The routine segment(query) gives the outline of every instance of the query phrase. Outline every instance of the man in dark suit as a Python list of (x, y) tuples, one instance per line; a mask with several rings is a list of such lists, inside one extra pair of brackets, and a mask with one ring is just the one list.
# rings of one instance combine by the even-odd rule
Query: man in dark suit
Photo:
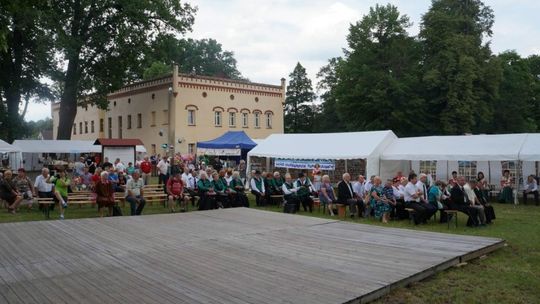
[(467, 226), (479, 226), (478, 217), (478, 212), (476, 208), (471, 207), (471, 203), (468, 198), (465, 192), (463, 187), (465, 184), (465, 177), (461, 176), (457, 178), (457, 182), (451, 190), (450, 195), (451, 195), (450, 204), (450, 209), (457, 210), (466, 214), (470, 217), (467, 222)]
[(351, 177), (348, 173), (344, 173), (342, 179), (338, 184), (338, 196), (337, 200), (338, 204), (348, 205), (350, 210), (351, 218), (354, 218), (357, 212), (357, 209), (359, 209), (361, 214), (363, 209), (363, 205), (361, 200), (357, 198), (353, 190), (352, 185), (350, 182)]
[(478, 184), (476, 180), (475, 180), (470, 181), (471, 187), (473, 187), (473, 190), (479, 202), (484, 208), (484, 210), (486, 218), (486, 223), (489, 224), (496, 218), (493, 206), (491, 206), (487, 200), (483, 192), (478, 186)]

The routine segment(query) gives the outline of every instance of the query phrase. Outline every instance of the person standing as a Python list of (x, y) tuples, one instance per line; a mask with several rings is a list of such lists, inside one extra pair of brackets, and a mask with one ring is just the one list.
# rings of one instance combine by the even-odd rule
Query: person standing
[(85, 163), (85, 159), (84, 157), (80, 157), (78, 161), (74, 163), (74, 173), (75, 177), (79, 177), (80, 176), (84, 173), (83, 171), (86, 166)]
[(164, 155), (157, 165), (157, 167), (159, 174), (159, 179), (158, 183), (161, 184), (166, 185), (167, 181), (169, 177), (169, 169), (170, 165), (169, 163), (166, 155)]
[(128, 181), (126, 186), (127, 194), (126, 201), (130, 202), (131, 214), (133, 216), (137, 216), (141, 215), (146, 203), (144, 196), (144, 191), (143, 189), (144, 185), (144, 181), (140, 177), (137, 171), (133, 175), (132, 179)]
[(140, 167), (140, 168), (142, 172), (142, 178), (144, 182), (145, 185), (149, 185), (150, 184), (150, 180), (152, 173), (152, 164), (150, 161), (148, 156), (145, 156), (143, 161), (141, 162)]

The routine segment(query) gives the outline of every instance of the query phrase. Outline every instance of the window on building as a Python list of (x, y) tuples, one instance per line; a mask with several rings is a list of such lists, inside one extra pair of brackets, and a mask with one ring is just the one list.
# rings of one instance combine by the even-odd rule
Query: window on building
[(502, 160), (501, 165), (502, 170), (501, 175), (503, 174), (504, 170), (509, 170), (511, 178), (514, 183), (516, 182), (516, 177), (520, 178), (519, 179), (519, 184), (522, 185), (524, 181), (523, 182), (521, 166), (518, 169), (518, 162), (514, 161), (503, 161)]
[(88, 121), (86, 121), (84, 122), (85, 134), (88, 134)]
[(74, 122), (73, 127), (73, 135), (76, 135), (77, 134), (76, 129), (76, 125)]
[(112, 118), (110, 117), (108, 117), (108, 137), (111, 138), (112, 138)]
[(164, 121), (163, 125), (167, 125), (169, 123), (169, 119), (168, 110), (163, 110), (163, 121)]
[(220, 127), (222, 124), (222, 112), (218, 111), (213, 112), (215, 113), (214, 122), (216, 127)]
[(272, 127), (272, 113), (268, 112), (265, 116), (266, 116), (266, 128), (271, 129)]
[(229, 112), (229, 126), (231, 127), (235, 127), (236, 125), (236, 113), (234, 112)]
[(420, 161), (420, 173), (425, 173), (431, 175), (433, 181), (436, 181), (436, 169), (437, 161)]
[(242, 113), (242, 126), (245, 128), (249, 127), (248, 126), (248, 113)]
[(196, 124), (195, 115), (195, 110), (191, 109), (189, 110), (188, 111), (188, 117), (187, 115), (188, 121), (188, 125), (193, 126)]
[(261, 113), (257, 112), (255, 113), (254, 114), (254, 124), (255, 128), (260, 128), (260, 114)]
[(156, 113), (157, 112), (153, 111), (151, 113), (151, 126), (155, 126), (156, 124)]
[(156, 155), (156, 145), (155, 144), (151, 144), (151, 150), (153, 155)]
[(195, 145), (194, 143), (190, 143), (189, 145), (188, 143), (188, 154), (195, 154)]
[(100, 119), (100, 125), (99, 132), (104, 132), (104, 119)]
[(83, 134), (83, 124), (81, 121), (79, 124), (79, 134)]
[(133, 116), (129, 115), (127, 117), (127, 129), (131, 129), (132, 127), (132, 117)]
[(123, 131), (122, 129), (123, 125), (122, 120), (122, 116), (118, 116), (118, 138), (122, 139), (123, 137), (122, 131)]
[(95, 131), (95, 124), (93, 119), (91, 122), (91, 133), (94, 133)]
[(139, 113), (137, 115), (137, 128), (142, 128), (142, 115), (143, 114)]
[(477, 165), (476, 161), (459, 161), (458, 164), (458, 175), (463, 177), (468, 181), (472, 179), (476, 179), (477, 177)]

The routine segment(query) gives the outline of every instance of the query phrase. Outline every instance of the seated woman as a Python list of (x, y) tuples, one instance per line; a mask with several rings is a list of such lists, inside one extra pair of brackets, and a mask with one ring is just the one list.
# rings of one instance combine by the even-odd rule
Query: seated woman
[(67, 203), (68, 199), (68, 188), (71, 184), (71, 180), (67, 176), (65, 170), (59, 170), (56, 176), (49, 176), (48, 183), (54, 184), (55, 193), (54, 191), (55, 196), (59, 202), (60, 215), (60, 219), (64, 219), (64, 212), (68, 205)]
[(16, 187), (16, 191), (23, 197), (23, 201), (27, 206), (28, 210), (32, 210), (33, 200), (33, 196), (35, 192), (32, 181), (30, 179), (26, 174), (25, 168), (18, 168), (18, 174), (13, 180), (14, 186)]
[(513, 203), (513, 185), (509, 170), (504, 170), (503, 172), (503, 176), (501, 179), (500, 183), (501, 187), (501, 191), (499, 197), (499, 202), (502, 203)]
[(96, 183), (94, 191), (96, 195), (96, 202), (98, 206), (98, 210), (100, 217), (104, 217), (104, 208), (106, 208), (108, 212), (107, 216), (111, 216), (113, 211), (113, 207), (115, 203), (114, 191), (112, 182), (109, 179), (108, 172), (104, 171), (100, 173), (100, 180)]
[(214, 190), (216, 194), (215, 199), (216, 199), (216, 203), (218, 208), (226, 208), (230, 207), (228, 198), (229, 194), (228, 188), (226, 184), (219, 174), (215, 171), (212, 175), (212, 185)]
[(16, 214), (16, 211), (19, 205), (23, 201), (23, 196), (17, 192), (12, 180), (12, 172), (8, 169), (4, 174), (3, 178), (0, 178), (0, 199), (5, 200), (8, 204), (7, 208), (8, 212), (12, 214)]
[(484, 173), (480, 171), (477, 175), (477, 183), (479, 188), (483, 193), (486, 198), (490, 197), (489, 196), (489, 192), (490, 188), (486, 178), (485, 177)]
[(126, 191), (126, 187), (127, 181), (126, 176), (124, 173), (120, 172), (118, 174), (118, 182), (117, 186), (115, 190), (115, 192), (124, 192)]
[(230, 184), (230, 190), (232, 199), (231, 203), (232, 207), (249, 207), (249, 202), (247, 197), (245, 193), (245, 190), (244, 185), (242, 181), (241, 176), (239, 171), (234, 171), (232, 174), (232, 178)]
[(331, 216), (335, 216), (333, 211), (334, 207), (334, 202), (336, 202), (336, 196), (328, 175), (323, 175), (321, 181), (319, 195), (320, 202), (327, 208)]
[(197, 182), (198, 193), (200, 197), (199, 204), (199, 210), (208, 210), (215, 209), (216, 204), (215, 199), (216, 194), (213, 187), (212, 182), (208, 180), (208, 176), (205, 171), (201, 171), (199, 179)]
[(377, 219), (381, 219), (383, 223), (388, 223), (391, 207), (388, 201), (382, 196), (383, 190), (382, 183), (380, 177), (376, 176), (373, 181), (373, 185), (370, 191), (370, 203), (374, 211), (375, 216)]
[(173, 177), (168, 179), (166, 186), (168, 197), (168, 205), (171, 213), (175, 213), (175, 206), (178, 201), (181, 207), (180, 212), (185, 212), (187, 204), (190, 198), (184, 194), (184, 184), (181, 177), (181, 172), (177, 172)]
[(440, 223), (446, 223), (448, 219), (447, 218), (447, 213), (443, 211), (449, 208), (444, 203), (449, 196), (446, 192), (446, 185), (441, 181), (436, 181), (434, 186), (429, 188), (428, 197), (428, 202), (433, 206), (439, 210), (440, 214)]
[(393, 181), (392, 179), (388, 179), (383, 188), (382, 193), (383, 201), (385, 201), (390, 207), (390, 212), (388, 218), (395, 217), (397, 205), (397, 201), (395, 195), (394, 197)]

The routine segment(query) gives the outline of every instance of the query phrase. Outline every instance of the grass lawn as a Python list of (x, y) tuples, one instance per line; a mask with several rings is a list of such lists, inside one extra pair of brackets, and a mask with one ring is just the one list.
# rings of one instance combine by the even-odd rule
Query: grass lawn
[[(540, 303), (540, 207), (528, 205), (520, 205), (516, 207), (510, 205), (494, 204), (497, 217), (494, 224), (484, 228), (469, 228), (465, 226), (466, 217), (460, 213), (458, 229), (452, 227), (448, 230), (446, 224), (439, 224), (432, 221), (425, 225), (415, 227), (407, 221), (393, 221), (385, 225), (373, 219), (363, 219), (351, 221), (367, 224), (427, 231), (503, 238), (507, 241), (508, 246), (496, 251), (485, 258), (471, 261), (465, 266), (452, 268), (408, 287), (398, 289), (374, 303)], [(43, 214), (36, 210), (26, 211), (23, 207), (17, 215), (8, 214), (3, 208), (0, 214), (0, 223), (45, 220)], [(66, 219), (97, 217), (97, 209), (89, 206), (72, 206), (66, 210)], [(161, 204), (154, 204), (145, 208), (143, 214), (152, 214), (167, 213), (166, 209)], [(315, 210), (312, 214), (303, 212), (299, 215), (331, 218)], [(280, 208), (272, 207), (262, 207), (258, 209), (281, 212)], [(57, 220), (58, 212), (56, 208), (51, 214), (51, 220)], [(129, 208), (127, 204), (123, 210), (125, 215), (129, 214)], [(351, 222), (350, 218), (345, 220)]]

